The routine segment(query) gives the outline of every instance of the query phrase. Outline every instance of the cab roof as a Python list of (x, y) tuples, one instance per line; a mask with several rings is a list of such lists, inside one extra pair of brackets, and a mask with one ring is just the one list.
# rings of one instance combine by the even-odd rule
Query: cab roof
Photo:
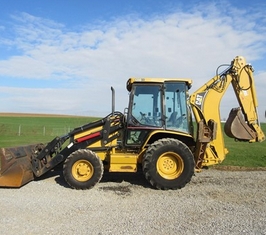
[(173, 82), (182, 82), (186, 83), (189, 88), (191, 87), (192, 83), (192, 79), (180, 78), (129, 78), (126, 85), (128, 91), (131, 91), (133, 82), (134, 83), (156, 83)]

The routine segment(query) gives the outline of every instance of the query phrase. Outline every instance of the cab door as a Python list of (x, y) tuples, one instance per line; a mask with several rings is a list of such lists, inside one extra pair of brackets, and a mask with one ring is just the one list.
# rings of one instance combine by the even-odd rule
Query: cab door
[(141, 145), (149, 133), (151, 131), (155, 129), (163, 129), (163, 121), (162, 117), (163, 113), (162, 104), (162, 84), (143, 84), (134, 84), (131, 91), (129, 105), (130, 103), (128, 112), (126, 138), (125, 143), (126, 145), (139, 146)]
[(165, 124), (167, 130), (171, 130), (184, 132), (188, 133), (188, 120), (190, 117), (190, 115), (188, 111), (188, 98), (187, 85), (183, 82), (165, 82), (164, 102), (165, 104), (165, 115), (166, 119)]

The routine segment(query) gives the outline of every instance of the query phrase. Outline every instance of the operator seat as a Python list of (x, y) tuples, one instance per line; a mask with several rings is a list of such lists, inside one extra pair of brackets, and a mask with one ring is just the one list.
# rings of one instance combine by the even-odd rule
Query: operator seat
[(173, 112), (170, 116), (168, 120), (167, 121), (168, 127), (169, 125), (172, 126), (175, 124), (177, 115), (177, 112)]

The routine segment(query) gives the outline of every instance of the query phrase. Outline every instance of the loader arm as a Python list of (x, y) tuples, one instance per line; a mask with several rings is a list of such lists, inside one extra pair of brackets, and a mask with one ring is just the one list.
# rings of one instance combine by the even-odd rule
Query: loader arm
[(224, 126), (225, 133), (230, 137), (240, 141), (257, 142), (262, 142), (265, 138), (264, 134), (261, 129), (258, 118), (257, 108), (258, 104), (253, 75), (253, 69), (251, 65), (247, 64), (244, 58), (238, 55), (231, 63), (226, 70), (219, 74), (218, 74), (201, 87), (190, 96), (190, 102), (198, 128), (197, 129), (197, 135), (195, 153), (196, 170), (200, 170), (203, 166), (207, 166), (219, 163), (223, 161), (228, 151), (225, 147), (221, 122), (220, 115), (220, 102), (231, 83), (239, 105), (239, 107), (232, 109), (228, 118)]
[[(25, 184), (46, 173), (61, 163), (73, 152), (79, 149), (84, 149), (89, 146), (93, 146), (94, 143), (99, 142), (100, 144), (100, 148), (105, 149), (111, 148), (111, 143), (119, 137), (118, 131), (122, 129), (124, 124), (124, 115), (119, 112), (113, 112), (113, 113), (100, 120), (90, 123), (84, 125), (76, 128), (69, 133), (63, 136), (54, 138), (53, 140), (45, 145), (41, 144), (31, 145), (13, 148), (0, 148), (0, 187), (20, 187)], [(68, 139), (70, 143), (67, 143)]]

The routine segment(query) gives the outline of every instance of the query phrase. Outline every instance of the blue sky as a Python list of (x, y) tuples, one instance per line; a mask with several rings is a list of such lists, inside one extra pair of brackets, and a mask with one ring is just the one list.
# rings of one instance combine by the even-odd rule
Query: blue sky
[[(92, 116), (104, 116), (111, 112), (111, 85), (116, 89), (116, 109), (123, 111), (128, 102), (128, 94), (125, 88), (126, 81), (130, 77), (177, 77), (194, 79), (191, 93), (214, 76), (217, 67), (221, 64), (228, 64), (236, 55), (243, 55), (255, 69), (255, 80), (258, 94), (260, 118), (263, 122), (266, 108), (265, 98), (266, 76), (266, 1), (251, 1), (243, 3), (243, 1), (208, 1), (144, 0), (100, 0), (96, 1), (82, 0), (9, 0), (1, 4), (0, 13), (0, 112), (15, 112), (65, 114)], [(231, 108), (237, 106), (230, 90), (221, 103), (221, 117), (226, 118)]]

